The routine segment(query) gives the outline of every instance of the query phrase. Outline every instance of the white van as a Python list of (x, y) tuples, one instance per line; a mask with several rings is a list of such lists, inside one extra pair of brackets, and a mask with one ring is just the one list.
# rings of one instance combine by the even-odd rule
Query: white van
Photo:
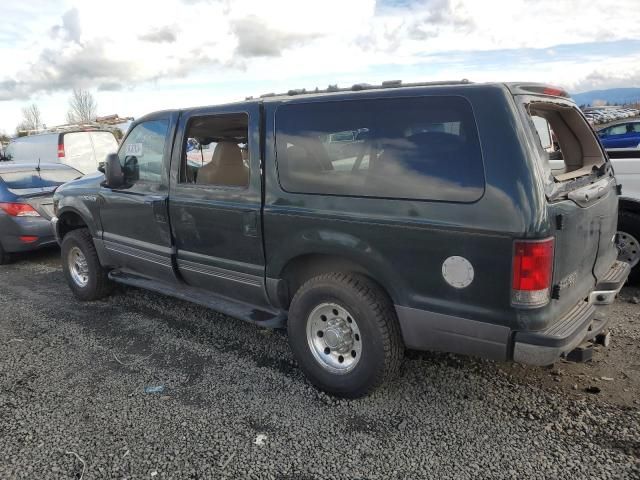
[(81, 131), (70, 131), (39, 134), (17, 138), (11, 141), (4, 153), (15, 162), (21, 163), (42, 161), (47, 163), (58, 162), (69, 165), (84, 174), (90, 173), (97, 170), (99, 163), (104, 162), (106, 156), (117, 151), (118, 143), (113, 133), (107, 130), (85, 130)]

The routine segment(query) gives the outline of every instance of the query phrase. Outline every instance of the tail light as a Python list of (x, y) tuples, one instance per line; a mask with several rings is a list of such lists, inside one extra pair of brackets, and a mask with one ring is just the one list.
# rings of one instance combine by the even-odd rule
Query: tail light
[(28, 244), (29, 243), (33, 243), (37, 241), (39, 237), (35, 236), (20, 236), (19, 238), (21, 242)]
[(1, 209), (11, 216), (18, 217), (39, 217), (39, 214), (31, 205), (23, 203), (0, 203), (0, 209)]
[(58, 158), (63, 158), (65, 157), (65, 153), (64, 144), (60, 144), (58, 145), (57, 154)]
[(513, 306), (522, 307), (538, 307), (546, 305), (549, 301), (552, 278), (554, 249), (554, 238), (540, 240), (518, 240), (514, 244), (513, 272), (511, 301)]

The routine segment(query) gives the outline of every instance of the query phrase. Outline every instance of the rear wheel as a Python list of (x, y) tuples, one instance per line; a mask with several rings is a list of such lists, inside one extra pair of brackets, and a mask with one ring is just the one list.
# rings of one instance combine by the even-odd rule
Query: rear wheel
[(340, 273), (320, 275), (308, 281), (295, 293), (289, 312), (288, 334), (291, 348), (301, 368), (309, 380), (317, 387), (334, 395), (352, 398), (364, 396), (395, 375), (402, 361), (404, 349), (394, 308), (388, 296), (374, 283), (364, 276)]
[(618, 260), (624, 261), (630, 264), (632, 268), (628, 283), (637, 283), (640, 279), (640, 215), (638, 214), (626, 211), (621, 211), (618, 220), (618, 230), (616, 234), (616, 243), (618, 250)]
[(112, 285), (107, 276), (108, 272), (100, 263), (91, 235), (86, 228), (70, 231), (64, 238), (61, 247), (62, 265), (64, 274), (71, 289), (75, 296), (80, 300), (86, 301), (99, 299), (110, 293)]

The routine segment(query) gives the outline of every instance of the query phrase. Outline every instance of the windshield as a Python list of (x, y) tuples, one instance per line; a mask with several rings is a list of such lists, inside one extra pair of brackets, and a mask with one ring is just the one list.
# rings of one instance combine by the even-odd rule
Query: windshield
[(76, 170), (71, 168), (49, 169), (40, 169), (40, 171), (35, 169), (0, 173), (0, 177), (5, 183), (10, 190), (18, 190), (56, 187), (82, 176), (82, 174)]

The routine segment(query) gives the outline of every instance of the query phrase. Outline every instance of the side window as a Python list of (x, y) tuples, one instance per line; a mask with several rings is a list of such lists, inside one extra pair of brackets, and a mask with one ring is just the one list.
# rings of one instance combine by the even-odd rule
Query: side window
[(246, 113), (202, 116), (193, 118), (189, 121), (183, 146), (183, 158), (181, 168), (180, 183), (226, 187), (247, 187), (249, 183), (248, 118)]
[(540, 143), (543, 149), (547, 152), (553, 151), (553, 147), (552, 134), (551, 129), (548, 122), (545, 118), (538, 116), (532, 116), (531, 118), (536, 129)]
[(627, 133), (627, 130), (626, 125), (622, 124), (624, 125), (617, 125), (609, 128), (607, 134), (610, 135), (622, 135)]
[(118, 143), (114, 136), (111, 132), (92, 132), (90, 134), (94, 149), (97, 162), (104, 162), (107, 155), (116, 152), (118, 148)]
[(481, 197), (484, 190), (484, 172), (477, 130), (471, 107), (465, 98), (454, 96), (426, 96), (422, 97), (302, 103), (279, 106), (276, 115), (276, 143), (278, 172), (282, 188), (290, 192), (372, 197), (471, 202)]
[(80, 157), (87, 158), (92, 158), (93, 154), (92, 146), (89, 134), (86, 132), (76, 132), (74, 133), (66, 133), (64, 136), (64, 142), (65, 156), (71, 159)]
[(127, 137), (119, 150), (118, 155), (123, 169), (126, 175), (134, 184), (139, 183), (160, 184), (162, 181), (164, 149), (169, 123), (166, 119), (149, 121), (138, 124)]

